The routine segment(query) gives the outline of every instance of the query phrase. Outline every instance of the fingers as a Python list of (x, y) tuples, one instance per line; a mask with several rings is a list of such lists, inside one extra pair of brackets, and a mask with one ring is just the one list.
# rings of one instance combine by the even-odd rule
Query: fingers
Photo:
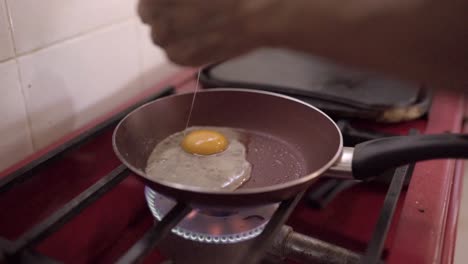
[(188, 41), (168, 46), (165, 50), (168, 57), (171, 61), (177, 64), (185, 66), (199, 66), (204, 64), (211, 63), (220, 59), (219, 56), (215, 56), (215, 50), (218, 49), (218, 45), (213, 43), (211, 44), (202, 44), (198, 41), (190, 40), (192, 41)]
[(228, 26), (229, 22), (225, 17), (215, 16), (210, 16), (206, 15), (201, 12), (194, 12), (188, 8), (178, 8), (177, 11), (172, 14), (168, 12), (159, 16), (151, 21), (150, 25), (152, 29), (151, 34), (154, 43), (160, 46), (164, 47), (173, 43), (198, 35), (205, 35), (212, 31), (217, 33), (220, 29), (229, 30), (233, 26)]
[(210, 31), (229, 31), (233, 27), (237, 27), (240, 22), (232, 22), (236, 1), (229, 0), (217, 1), (187, 0), (140, 0), (138, 8), (138, 11), (142, 21), (151, 27), (151, 36), (154, 43), (162, 47), (165, 47), (173, 43), (179, 42), (186, 38), (201, 34), (203, 35)]
[(251, 50), (251, 48), (239, 44), (230, 40), (221, 34), (213, 34), (208, 36), (191, 38), (181, 42), (169, 45), (165, 49), (167, 55), (170, 60), (177, 64), (185, 66), (198, 66), (210, 63), (218, 62)]
[(148, 24), (162, 15), (168, 16), (168, 14), (174, 15), (175, 14), (179, 14), (185, 10), (183, 9), (189, 9), (191, 13), (200, 13), (206, 10), (210, 10), (210, 1), (190, 0), (139, 0), (137, 10), (142, 22)]
[(177, 1), (163, 0), (139, 0), (138, 6), (137, 9), (138, 14), (143, 23), (149, 24), (159, 16), (168, 10), (169, 10), (175, 5)]
[(180, 37), (173, 35), (177, 33), (173, 31), (170, 23), (169, 20), (163, 20), (161, 19), (154, 22), (151, 28), (151, 37), (153, 41), (155, 44), (164, 48), (165, 47), (172, 41)]
[[(250, 37), (250, 42), (244, 26), (254, 17), (251, 13), (248, 17), (239, 12), (239, 8), (240, 0), (219, 0), (214, 1), (198, 0), (139, 0), (138, 11), (142, 21), (151, 27), (151, 37), (154, 43), (166, 50), (169, 59), (178, 64), (185, 65), (200, 65), (225, 59), (247, 49), (244, 47), (239, 47), (240, 43), (244, 42), (252, 44), (254, 38)], [(232, 35), (240, 36), (234, 40), (228, 40), (225, 36), (234, 36)]]
[(148, 23), (153, 15), (152, 14), (153, 12), (151, 4), (152, 0), (140, 0), (138, 3), (137, 11), (140, 18), (143, 23)]

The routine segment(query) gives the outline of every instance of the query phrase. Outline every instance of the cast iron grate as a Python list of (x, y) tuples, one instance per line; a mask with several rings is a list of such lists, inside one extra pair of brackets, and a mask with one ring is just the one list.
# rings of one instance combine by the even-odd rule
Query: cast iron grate
[[(27, 231), (14, 242), (0, 237), (0, 262), (11, 263), (59, 263), (59, 262), (34, 251), (34, 246), (53, 233), (92, 203), (111, 190), (129, 175), (130, 171), (122, 164), (116, 168), (55, 212), (50, 216)], [(125, 110), (46, 154), (0, 180), (0, 195), (20, 184), (33, 175), (35, 170), (47, 165), (72, 150), (77, 148), (96, 137), (109, 128), (116, 125), (121, 119), (139, 106), (154, 100), (174, 93), (175, 89), (171, 87), (166, 87), (159, 92)], [(383, 246), (404, 181), (411, 175), (413, 165), (408, 165), (397, 169), (391, 182), (374, 235), (362, 260), (366, 263), (380, 263)], [(141, 239), (134, 244), (130, 249), (121, 256), (117, 263), (134, 263), (143, 259), (192, 209), (184, 203), (178, 203), (175, 207), (158, 223), (148, 230)], [(243, 263), (258, 263), (264, 256), (265, 252), (271, 244), (274, 237), (279, 231), (305, 193), (301, 193), (292, 199), (283, 201), (261, 234), (256, 239), (255, 243), (256, 247), (249, 250), (245, 254)], [(384, 135), (360, 133), (359, 131), (350, 129), (349, 125), (345, 124), (342, 128), (345, 138), (354, 136), (359, 140), (366, 137), (379, 137)], [(331, 192), (334, 196), (339, 192)], [(325, 201), (330, 201), (330, 195)]]
[[(39, 223), (24, 233), (21, 237), (14, 241), (10, 241), (0, 237), (0, 262), (5, 261), (8, 263), (57, 263), (57, 262), (45, 256), (40, 255), (32, 249), (36, 245), (45, 238), (57, 230), (84, 209), (112, 189), (129, 175), (130, 171), (122, 164), (66, 204), (43, 221)], [(81, 146), (90, 140), (96, 137), (116, 124), (129, 113), (140, 106), (154, 100), (175, 93), (174, 87), (170, 86), (164, 88), (157, 93), (115, 115), (75, 138), (63, 144), (0, 180), (0, 195), (20, 184), (30, 177), (34, 176), (34, 171), (39, 169), (62, 157), (65, 154)]]

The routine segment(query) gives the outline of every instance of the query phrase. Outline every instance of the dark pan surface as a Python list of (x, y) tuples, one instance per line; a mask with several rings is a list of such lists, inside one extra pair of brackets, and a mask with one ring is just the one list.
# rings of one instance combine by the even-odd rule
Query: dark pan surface
[[(247, 159), (252, 165), (251, 179), (244, 184), (239, 188), (255, 188), (269, 186), (279, 184), (298, 179), (306, 174), (307, 171), (305, 167), (306, 163), (301, 153), (293, 146), (277, 137), (268, 134), (255, 132), (254, 133), (250, 132), (244, 141), (247, 151)], [(273, 170), (275, 173), (271, 174)]]

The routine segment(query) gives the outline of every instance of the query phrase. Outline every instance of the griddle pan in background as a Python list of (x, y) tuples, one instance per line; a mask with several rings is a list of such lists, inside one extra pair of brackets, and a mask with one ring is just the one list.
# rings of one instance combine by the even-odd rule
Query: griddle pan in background
[(384, 122), (397, 122), (415, 119), (425, 115), (430, 105), (431, 93), (420, 85), (396, 81), (387, 79), (367, 73), (347, 69), (310, 55), (286, 50), (274, 49), (261, 49), (237, 58), (204, 68), (199, 79), (205, 88), (236, 87), (250, 89), (256, 89), (282, 93), (310, 103), (334, 117), (354, 117), (374, 120)]

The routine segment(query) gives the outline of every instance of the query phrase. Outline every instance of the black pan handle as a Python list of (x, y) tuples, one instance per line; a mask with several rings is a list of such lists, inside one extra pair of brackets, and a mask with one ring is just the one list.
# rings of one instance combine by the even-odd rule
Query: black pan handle
[(365, 179), (378, 176), (388, 169), (419, 161), (434, 159), (449, 158), (468, 158), (468, 135), (458, 134), (440, 134), (436, 135), (420, 135), (382, 138), (365, 142), (355, 146), (352, 161), (352, 172), (355, 179)]

